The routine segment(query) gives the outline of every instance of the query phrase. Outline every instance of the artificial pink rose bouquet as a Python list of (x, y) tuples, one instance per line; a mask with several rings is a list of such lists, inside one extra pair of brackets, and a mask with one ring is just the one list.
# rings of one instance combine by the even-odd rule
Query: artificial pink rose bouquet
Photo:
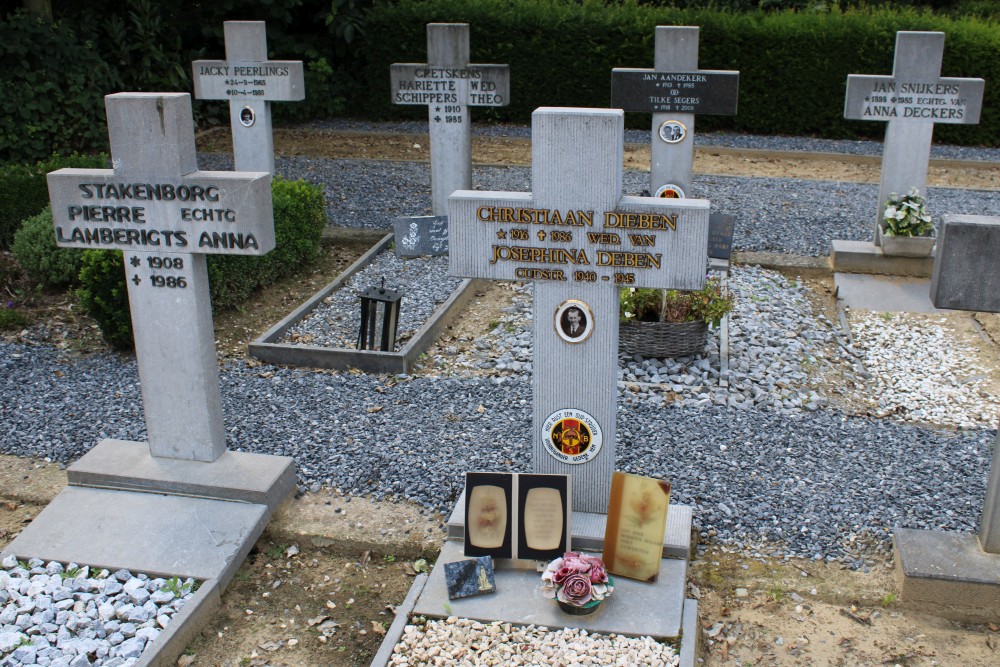
[(603, 561), (599, 558), (576, 552), (567, 552), (562, 556), (549, 563), (542, 575), (542, 584), (541, 591), (544, 596), (575, 607), (593, 606), (603, 600), (613, 592), (614, 582), (608, 575)]

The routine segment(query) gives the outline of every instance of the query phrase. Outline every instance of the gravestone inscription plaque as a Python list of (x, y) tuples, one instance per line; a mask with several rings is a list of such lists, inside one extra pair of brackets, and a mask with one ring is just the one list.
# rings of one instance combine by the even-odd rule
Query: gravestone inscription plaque
[[(622, 196), (623, 111), (540, 107), (532, 116), (532, 193), (460, 191), (450, 197), (450, 271), (455, 276), (507, 280), (525, 280), (534, 282), (533, 349), (533, 467), (536, 472), (573, 474), (573, 510), (605, 513), (614, 468), (619, 292), (621, 287), (659, 287), (688, 290), (699, 289), (704, 285), (708, 236), (709, 202)], [(590, 331), (573, 337), (569, 313), (574, 307)]]
[(393, 225), (396, 256), (402, 258), (410, 257), (447, 255), (448, 251), (448, 216), (411, 216), (393, 218)]

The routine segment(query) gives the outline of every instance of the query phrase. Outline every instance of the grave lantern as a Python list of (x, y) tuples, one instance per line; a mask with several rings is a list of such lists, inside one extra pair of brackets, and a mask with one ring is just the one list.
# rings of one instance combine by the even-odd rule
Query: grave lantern
[[(392, 351), (395, 347), (402, 293), (385, 289), (385, 280), (383, 276), (381, 287), (371, 286), (361, 296), (361, 324), (358, 342), (358, 349), (363, 350), (377, 349), (383, 351)], [(376, 336), (380, 342), (376, 348)]]

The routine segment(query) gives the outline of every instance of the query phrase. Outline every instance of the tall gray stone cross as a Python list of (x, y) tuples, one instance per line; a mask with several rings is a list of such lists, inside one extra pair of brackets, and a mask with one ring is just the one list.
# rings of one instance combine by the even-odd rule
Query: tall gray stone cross
[(450, 272), (459, 277), (534, 281), (533, 368), (533, 467), (536, 472), (574, 474), (573, 505), (577, 511), (606, 513), (615, 456), (615, 428), (618, 357), (619, 288), (625, 287), (702, 288), (705, 278), (705, 251), (708, 237), (709, 201), (622, 196), (623, 111), (602, 109), (540, 108), (532, 116), (532, 193), (459, 191), (450, 197)]
[(638, 69), (616, 68), (612, 70), (612, 107), (637, 112), (652, 113), (650, 193), (657, 197), (691, 193), (695, 121), (695, 114), (733, 115), (737, 113), (739, 71), (698, 70), (699, 28), (688, 26), (656, 26), (654, 69)]
[(428, 107), (432, 185), (432, 206), (434, 215), (447, 215), (449, 195), (456, 190), (471, 189), (471, 125), (468, 106), (506, 106), (509, 102), (509, 66), (496, 64), (470, 64), (469, 25), (464, 23), (440, 24), (427, 24), (427, 44), (428, 60), (427, 64), (397, 63), (391, 66), (392, 100), (394, 104), (411, 105), (424, 105)]
[(269, 61), (267, 57), (266, 24), (261, 21), (226, 21), (224, 25), (226, 60), (199, 60), (192, 63), (195, 98), (200, 99), (229, 99), (236, 171), (264, 171), (274, 174), (273, 142), (270, 101), (299, 101), (305, 98), (302, 61)]
[(892, 76), (848, 75), (844, 118), (861, 120), (887, 121), (882, 160), (881, 179), (875, 214), (875, 243), (879, 244), (877, 231), (882, 225), (885, 203), (893, 192), (904, 196), (913, 187), (926, 195), (926, 180), (934, 123), (978, 124), (984, 91), (984, 80), (977, 78), (953, 78), (940, 76), (945, 36), (943, 32), (913, 32), (901, 31), (897, 33)]
[(105, 97), (113, 170), (62, 169), (47, 175), (57, 243), (61, 247), (117, 249), (123, 252), (150, 453), (154, 456), (213, 462), (226, 450), (205, 254), (263, 255), (275, 247), (269, 174), (262, 172), (218, 172), (197, 170), (190, 96), (182, 93), (121, 93)]

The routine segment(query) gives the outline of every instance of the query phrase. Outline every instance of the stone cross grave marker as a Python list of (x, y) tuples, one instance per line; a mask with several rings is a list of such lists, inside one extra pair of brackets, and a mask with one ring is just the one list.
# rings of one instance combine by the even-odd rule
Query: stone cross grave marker
[(506, 106), (509, 102), (509, 66), (497, 64), (470, 64), (469, 25), (463, 23), (427, 24), (427, 44), (428, 60), (427, 64), (399, 63), (391, 65), (392, 103), (407, 105), (423, 105), (428, 106), (432, 185), (432, 209), (435, 216), (447, 215), (449, 195), (456, 190), (471, 189), (471, 124), (468, 106)]
[(229, 99), (236, 171), (264, 171), (274, 174), (273, 142), (270, 101), (300, 101), (305, 98), (302, 61), (269, 61), (267, 57), (266, 24), (261, 21), (225, 21), (224, 26), (226, 60), (199, 60), (192, 63), (195, 99)]
[(606, 514), (615, 457), (615, 429), (618, 362), (619, 289), (623, 287), (657, 287), (690, 290), (704, 286), (709, 217), (709, 201), (622, 196), (623, 111), (606, 109), (538, 108), (532, 116), (532, 189), (531, 193), (460, 191), (450, 196), (450, 273), (460, 277), (534, 281), (533, 368), (533, 466), (536, 473), (573, 474), (573, 510)]
[(739, 71), (698, 70), (699, 28), (688, 26), (656, 26), (654, 69), (638, 69), (616, 68), (612, 70), (612, 107), (631, 112), (652, 113), (650, 192), (653, 196), (684, 196), (691, 192), (695, 119), (695, 114), (734, 115), (737, 111)]
[(122, 249), (150, 451), (153, 456), (213, 462), (226, 450), (206, 261), (206, 254), (262, 255), (275, 247), (270, 175), (262, 172), (218, 172), (197, 170), (190, 95), (182, 93), (120, 93), (105, 97), (113, 169), (61, 169), (47, 175), (58, 247)]
[(984, 81), (978, 78), (956, 78), (940, 76), (945, 36), (943, 32), (919, 32), (899, 31), (896, 38), (892, 76), (848, 75), (845, 101), (844, 118), (887, 122), (883, 152), (880, 185), (875, 214), (875, 245), (879, 244), (877, 231), (881, 228), (885, 203), (893, 192), (904, 196), (913, 187), (926, 195), (926, 180), (934, 123), (978, 124), (983, 99)]

